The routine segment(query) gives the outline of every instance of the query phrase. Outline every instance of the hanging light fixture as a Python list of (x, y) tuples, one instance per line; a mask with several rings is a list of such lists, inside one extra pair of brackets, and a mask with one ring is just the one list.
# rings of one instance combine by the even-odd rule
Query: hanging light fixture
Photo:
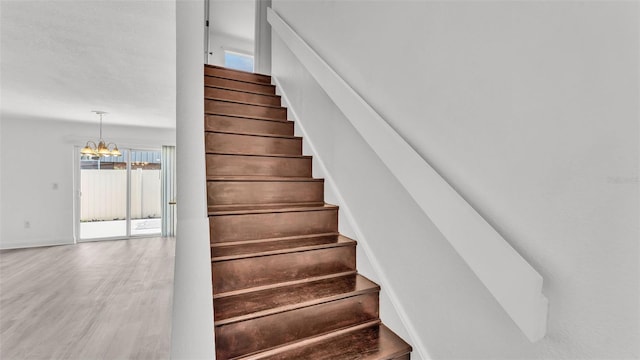
[(102, 126), (103, 116), (107, 114), (106, 112), (102, 111), (91, 111), (99, 116), (100, 124), (100, 135), (99, 140), (97, 146), (94, 141), (88, 141), (85, 147), (80, 150), (81, 154), (93, 157), (100, 157), (98, 158), (113, 156), (121, 156), (122, 154), (115, 143), (107, 143), (103, 140), (102, 135)]

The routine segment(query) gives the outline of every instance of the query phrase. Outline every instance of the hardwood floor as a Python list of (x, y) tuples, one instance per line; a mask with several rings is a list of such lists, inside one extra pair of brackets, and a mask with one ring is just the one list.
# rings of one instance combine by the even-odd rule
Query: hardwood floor
[(85, 243), (76, 245), (0, 251), (0, 359), (18, 359), (168, 359), (170, 354), (171, 318), (175, 240), (163, 238), (143, 238), (139, 239)]

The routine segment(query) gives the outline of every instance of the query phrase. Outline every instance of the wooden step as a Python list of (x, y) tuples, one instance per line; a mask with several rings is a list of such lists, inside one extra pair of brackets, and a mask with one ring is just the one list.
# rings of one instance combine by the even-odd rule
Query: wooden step
[(213, 76), (204, 76), (204, 82), (205, 86), (214, 86), (227, 88), (245, 91), (249, 91), (258, 93), (275, 95), (275, 85), (257, 83), (255, 82), (249, 82), (236, 80)]
[(252, 117), (266, 119), (287, 120), (287, 110), (285, 107), (261, 105), (256, 105), (226, 100), (221, 100), (205, 98), (205, 113), (210, 114)]
[(381, 323), (379, 317), (379, 286), (356, 273), (356, 241), (338, 234), (338, 206), (324, 204), (324, 180), (312, 178), (312, 157), (302, 155), (302, 138), (294, 136), (294, 123), (287, 120), (287, 109), (283, 107), (269, 76), (205, 65), (205, 137), (208, 205), (210, 230), (210, 246), (216, 349), (217, 359), (328, 360), (410, 360), (411, 347)]
[(282, 347), (244, 357), (243, 360), (298, 360), (303, 359), (326, 360), (410, 360), (411, 346), (384, 325), (372, 322), (358, 326), (290, 344)]
[(211, 256), (214, 261), (218, 261), (252, 256), (256, 253), (267, 254), (275, 254), (285, 252), (291, 248), (312, 247), (338, 243), (341, 237), (344, 240), (348, 239), (336, 233), (326, 233), (322, 234), (315, 234), (265, 239), (253, 240), (239, 242), (217, 243), (211, 244)]
[(378, 292), (380, 288), (377, 284), (359, 274), (348, 274), (335, 276), (316, 278), (304, 282), (283, 286), (276, 286), (264, 289), (231, 296), (219, 297), (214, 300), (215, 318), (216, 327), (227, 324), (279, 313), (295, 309), (362, 294), (369, 292)]
[(338, 207), (333, 205), (309, 207), (296, 207), (272, 209), (250, 210), (220, 210), (209, 212), (210, 232), (211, 243), (215, 243), (264, 239), (315, 234), (332, 233), (338, 231)]
[(289, 202), (287, 203), (276, 203), (254, 204), (243, 204), (221, 205), (208, 206), (208, 211), (210, 212), (217, 213), (223, 211), (227, 212), (250, 211), (260, 210), (271, 211), (278, 210), (284, 208), (308, 208), (312, 207), (316, 208), (320, 208), (325, 204), (321, 202)]
[(219, 87), (214, 87), (206, 86), (204, 90), (205, 98), (210, 98), (224, 100), (234, 101), (251, 104), (260, 105), (264, 105), (280, 107), (281, 105), (281, 99), (279, 95), (263, 94)]
[[(352, 275), (346, 278), (330, 279), (320, 284), (316, 283), (300, 284), (284, 287), (274, 294), (267, 290), (235, 296), (248, 298), (249, 303), (238, 303), (234, 305), (251, 307), (253, 303), (266, 304), (273, 306), (262, 311), (217, 322), (215, 327), (217, 359), (227, 359), (270, 349), (357, 325), (377, 320), (379, 303), (378, 295), (379, 287), (373, 283), (361, 277), (360, 288), (355, 288), (357, 275)], [(257, 293), (264, 295), (262, 299), (255, 297)], [(217, 300), (227, 301), (230, 297)], [(283, 296), (283, 291), (290, 296)], [(343, 280), (347, 284), (340, 284)]]
[(270, 135), (277, 135), (294, 136), (294, 123), (291, 121), (276, 121), (241, 117), (237, 117), (218, 115), (205, 115), (205, 131), (219, 131), (241, 133), (252, 133)]
[(261, 251), (255, 243), (251, 248), (256, 251), (220, 257), (212, 258), (212, 267), (213, 289), (214, 294), (231, 293), (241, 290), (283, 282), (299, 280), (310, 277), (334, 274), (355, 270), (355, 253), (356, 241), (340, 236), (334, 243), (306, 246), (301, 246), (293, 240), (289, 241), (290, 247), (276, 251), (269, 250)]
[(312, 177), (312, 159), (310, 156), (288, 155), (263, 156), (259, 155), (245, 155), (214, 153), (210, 153), (206, 155), (206, 170), (207, 176), (270, 176), (293, 177)]
[(214, 65), (210, 65), (206, 64), (204, 70), (204, 74), (207, 75), (251, 82), (271, 84), (271, 76), (262, 74), (254, 73), (247, 72), (239, 70), (222, 67)]
[(205, 146), (206, 152), (251, 155), (302, 155), (302, 138), (289, 136), (275, 135), (264, 135), (222, 132), (207, 132), (205, 136)]
[(207, 200), (210, 211), (220, 207), (224, 208), (237, 207), (247, 208), (247, 205), (279, 204), (284, 206), (288, 203), (305, 203), (312, 205), (320, 206), (324, 204), (324, 180), (309, 178), (251, 177), (209, 177), (207, 184)]

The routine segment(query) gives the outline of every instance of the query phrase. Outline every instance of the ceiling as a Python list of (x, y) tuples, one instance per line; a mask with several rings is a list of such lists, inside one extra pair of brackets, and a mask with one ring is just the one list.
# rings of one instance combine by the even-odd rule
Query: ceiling
[(0, 0), (0, 83), (2, 116), (98, 122), (91, 110), (102, 110), (110, 113), (105, 118), (105, 123), (168, 128), (175, 128), (175, 0), (148, 0), (124, 1), (110, 0), (40, 1), (20, 0), (16, 1)]

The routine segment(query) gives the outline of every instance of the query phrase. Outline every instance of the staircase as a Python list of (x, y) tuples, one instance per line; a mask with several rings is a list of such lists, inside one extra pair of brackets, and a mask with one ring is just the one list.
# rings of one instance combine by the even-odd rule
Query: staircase
[(208, 209), (209, 213), (213, 287), (216, 354), (218, 360), (233, 359), (314, 359), (379, 359), (400, 360), (410, 359), (411, 347), (381, 323), (379, 316), (379, 286), (356, 272), (356, 241), (338, 234), (338, 207), (324, 203), (324, 180), (312, 178), (312, 157), (302, 155), (302, 138), (294, 136), (293, 122), (287, 120), (287, 109), (283, 108), (269, 76), (249, 73), (207, 65), (204, 70), (205, 86), (205, 135)]

